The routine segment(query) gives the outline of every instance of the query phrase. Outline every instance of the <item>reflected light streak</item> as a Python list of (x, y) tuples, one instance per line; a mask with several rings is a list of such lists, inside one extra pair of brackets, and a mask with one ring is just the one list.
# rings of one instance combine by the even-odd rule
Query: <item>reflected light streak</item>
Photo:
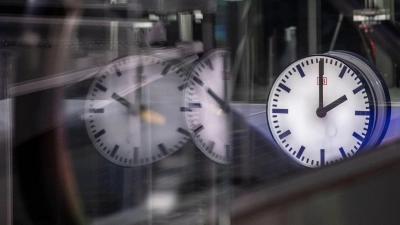
[(154, 111), (147, 109), (142, 109), (140, 112), (141, 117), (146, 121), (146, 122), (155, 124), (160, 125), (164, 125), (166, 120), (164, 116)]
[(172, 191), (163, 191), (161, 192), (156, 192), (151, 195), (148, 200), (148, 204), (152, 210), (154, 210), (160, 213), (166, 214), (173, 210), (175, 207), (177, 203), (177, 198), (176, 194)]

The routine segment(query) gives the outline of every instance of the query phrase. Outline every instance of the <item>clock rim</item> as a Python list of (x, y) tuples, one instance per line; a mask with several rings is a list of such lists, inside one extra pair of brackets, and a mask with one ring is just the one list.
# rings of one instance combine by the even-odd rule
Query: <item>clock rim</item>
[[(386, 102), (385, 100), (386, 115), (385, 122), (383, 127), (383, 131), (381, 132), (380, 136), (377, 141), (372, 147), (377, 147), (383, 140), (387, 132), (390, 123), (391, 115), (391, 107), (392, 109), (391, 103), (391, 99), (389, 91), (386, 83), (382, 75), (375, 65), (374, 65), (368, 60), (362, 56), (358, 54), (351, 52), (343, 50), (336, 50), (327, 52), (328, 54), (331, 52), (337, 52), (341, 53), (348, 54), (359, 59), (367, 65), (373, 71), (375, 76), (380, 82), (380, 87), (381, 87), (385, 97)], [(372, 82), (368, 80), (367, 82)], [(375, 115), (378, 116), (380, 115)]]
[[(86, 95), (84, 109), (86, 113), (87, 107), (86, 105), (88, 101), (88, 96), (93, 88), (100, 75), (104, 72), (108, 72), (107, 70), (114, 65), (125, 60), (137, 60), (146, 57), (153, 58), (158, 60), (166, 64), (162, 66), (168, 65), (167, 64), (171, 66), (171, 70), (173, 69), (177, 71), (180, 67), (179, 64), (173, 63), (160, 57), (155, 56), (151, 55), (129, 55), (127, 56), (122, 56), (110, 61), (99, 70), (94, 77), (93, 82), (92, 80)], [(181, 145), (179, 145), (179, 148), (173, 152), (166, 155), (156, 160), (152, 160), (150, 155), (150, 161), (148, 162), (139, 163), (130, 165), (116, 160), (110, 160), (110, 156), (97, 147), (96, 141), (91, 133), (89, 133), (89, 128), (88, 119), (85, 119), (85, 123), (86, 131), (91, 141), (92, 146), (96, 149), (96, 152), (106, 159), (109, 162), (121, 167), (128, 168), (132, 168), (149, 165), (153, 163), (157, 162), (175, 153), (181, 149), (187, 142), (191, 138), (185, 139), (179, 139), (184, 143)], [(182, 72), (184, 77), (182, 80), (182, 84), (184, 84), (184, 78), (185, 80), (187, 75)], [(141, 85), (139, 88), (143, 87)], [(152, 84), (150, 83), (145, 85)]]
[[(353, 63), (346, 59), (341, 58), (337, 56), (329, 55), (326, 53), (322, 54), (316, 54), (316, 56), (327, 56), (335, 59), (344, 63), (354, 71), (360, 80), (363, 84), (366, 91), (367, 95), (369, 98), (367, 99), (373, 99), (371, 100), (377, 99), (376, 94), (376, 92), (372, 89), (370, 85), (369, 85), (371, 82), (361, 69), (360, 69)], [(377, 107), (372, 103), (375, 101), (369, 101), (369, 105), (370, 109), (372, 109), (369, 122), (372, 123), (372, 126), (369, 126), (365, 140), (355, 154), (358, 152), (362, 152), (366, 151), (376, 145), (369, 146), (371, 139), (371, 138), (374, 133), (376, 125), (377, 119), (376, 121), (377, 113)]]
[[(230, 156), (226, 155), (226, 161), (217, 159), (211, 155), (205, 150), (201, 144), (197, 142), (191, 129), (189, 129), (189, 125), (186, 117), (186, 111), (184, 114), (184, 119), (192, 140), (193, 142), (199, 150), (213, 162), (223, 165), (228, 165), (232, 163), (232, 145), (230, 142)], [(194, 71), (199, 67), (201, 63), (208, 59), (213, 55), (218, 53), (219, 52), (223, 52), (228, 53), (229, 57), (231, 55), (230, 51), (224, 48), (215, 48), (217, 49), (213, 49), (209, 50), (202, 55), (201, 58), (195, 61), (187, 74), (187, 82), (189, 82), (195, 74)], [(187, 91), (185, 88), (183, 95), (183, 99), (182, 103), (185, 108), (187, 100), (186, 99)], [(227, 121), (230, 121), (229, 117)]]
[[(360, 80), (363, 84), (367, 94), (371, 99), (372, 93), (364, 78), (361, 74), (362, 72), (353, 67), (355, 67), (351, 62), (350, 66), (346, 60), (328, 55), (322, 54), (314, 54), (296, 60), (291, 63), (283, 69), (275, 79), (267, 96), (266, 107), (266, 117), (268, 128), (272, 138), (279, 149), (279, 150), (284, 152), (290, 158), (297, 163), (303, 166), (311, 169), (323, 167), (321, 165), (317, 166), (312, 166), (305, 163), (301, 161), (294, 157), (281, 147), (279, 143), (274, 136), (271, 128), (270, 121), (268, 117), (269, 115), (268, 111), (269, 107), (268, 106), (270, 98), (273, 88), (272, 88), (285, 70), (290, 67), (294, 65), (298, 62), (311, 57), (323, 57), (332, 58), (339, 61), (347, 66), (351, 67), (352, 71), (358, 76)], [(373, 130), (372, 131), (373, 126), (369, 126), (367, 131), (365, 140), (360, 146), (360, 148), (353, 154), (355, 155), (362, 151), (367, 143), (369, 139), (372, 134)], [(370, 108), (373, 115), (370, 116), (370, 121), (375, 122), (375, 108), (371, 108), (371, 103), (369, 103)], [(327, 164), (324, 165), (327, 166)]]

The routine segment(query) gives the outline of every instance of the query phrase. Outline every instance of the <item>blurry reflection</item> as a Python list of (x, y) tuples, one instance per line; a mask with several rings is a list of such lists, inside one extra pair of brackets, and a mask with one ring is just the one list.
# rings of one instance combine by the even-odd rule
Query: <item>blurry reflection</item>
[(184, 86), (185, 75), (180, 68), (165, 62), (159, 58), (147, 56), (133, 56), (116, 60), (100, 71), (97, 77), (93, 82), (88, 94), (85, 105), (86, 125), (89, 135), (95, 147), (105, 158), (119, 165), (126, 166), (132, 166), (145, 165), (162, 159), (180, 149), (189, 138), (184, 123), (180, 109), (182, 96), (182, 91), (180, 87)]
[[(400, 57), (400, 45), (397, 20), (398, 1), (360, 1), (328, 0), (290, 1), (148, 0), (20, 0), (16, 1), (6, 0), (0, 4), (1, 47), (0, 58), (1, 83), (0, 104), (0, 142), (12, 145), (12, 160), (8, 158), (4, 149), (0, 158), (12, 163), (12, 183), (7, 180), (14, 193), (8, 197), (13, 203), (12, 214), (15, 224), (207, 224), (230, 224), (231, 208), (238, 208), (234, 204), (255, 204), (262, 194), (237, 203), (238, 197), (256, 189), (260, 185), (288, 184), (265, 190), (269, 206), (283, 200), (288, 201), (300, 191), (299, 184), (306, 184), (298, 194), (313, 193), (326, 184), (325, 175), (302, 178), (300, 174), (311, 174), (308, 170), (296, 164), (278, 150), (269, 131), (265, 113), (268, 93), (277, 75), (292, 62), (312, 54), (341, 49), (355, 52), (376, 63), (390, 89), (394, 107), (389, 127), (383, 143), (391, 145), (399, 138), (400, 113), (398, 109), (400, 99), (398, 66)], [(208, 60), (202, 49), (220, 51), (219, 47), (227, 47), (225, 53), (232, 52), (232, 67), (229, 59)], [(371, 10), (374, 14), (373, 21), (366, 17), (354, 24), (353, 12), (363, 16)], [(295, 215), (287, 214), (289, 223), (300, 217), (304, 210)], [(348, 174), (348, 165), (345, 161), (337, 171)], [(8, 194), (2, 187), (0, 200), (6, 199)], [(385, 21), (378, 21), (379, 12), (384, 12)], [(0, 210), (0, 218), (7, 216), (5, 210)], [(6, 161), (1, 161), (1, 168), (7, 168)], [(7, 170), (0, 170), (2, 177), (6, 177)], [(385, 3), (366, 6), (366, 2)]]

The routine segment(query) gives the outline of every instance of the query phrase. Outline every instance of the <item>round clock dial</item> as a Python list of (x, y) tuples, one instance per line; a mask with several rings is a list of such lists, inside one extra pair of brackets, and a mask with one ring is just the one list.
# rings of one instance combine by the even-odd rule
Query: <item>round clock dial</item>
[[(335, 55), (326, 54), (308, 57), (295, 62), (282, 72), (272, 87), (267, 104), (267, 120), (273, 137), (281, 149), (297, 162), (308, 167), (317, 167), (335, 162), (352, 156), (365, 147), (373, 146), (382, 140), (382, 128), (387, 125), (387, 121), (377, 123), (378, 113), (383, 117), (388, 117), (380, 112), (374, 103), (377, 101), (375, 92), (364, 70), (356, 66), (353, 61), (361, 61), (353, 56), (352, 61), (343, 59), (341, 52)], [(388, 99), (382, 100), (389, 103)]]
[(183, 86), (185, 77), (183, 72), (178, 68), (158, 58), (150, 56), (131, 56), (116, 60), (101, 70), (92, 84), (88, 94), (85, 106), (87, 130), (94, 146), (105, 158), (118, 165), (130, 167), (151, 163), (167, 156), (178, 150), (191, 136), (185, 128), (185, 124), (180, 110)]
[(231, 151), (230, 138), (230, 112), (229, 99), (230, 75), (229, 52), (224, 50), (215, 50), (208, 53), (197, 62), (191, 71), (185, 92), (184, 105), (181, 110), (185, 112), (185, 117), (188, 129), (195, 143), (200, 150), (215, 162), (224, 164), (229, 163)]

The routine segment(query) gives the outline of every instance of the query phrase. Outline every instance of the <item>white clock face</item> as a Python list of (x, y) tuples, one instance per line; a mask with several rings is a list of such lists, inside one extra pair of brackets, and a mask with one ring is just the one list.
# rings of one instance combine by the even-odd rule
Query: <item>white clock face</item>
[(132, 56), (117, 60), (104, 68), (93, 82), (88, 94), (85, 106), (86, 116), (86, 127), (93, 144), (102, 155), (112, 162), (122, 166), (131, 167), (151, 163), (167, 156), (178, 150), (191, 137), (186, 128), (180, 108), (182, 100), (182, 95), (184, 76), (183, 72), (178, 68), (157, 58), (149, 56)]
[(229, 52), (222, 50), (216, 50), (204, 56), (197, 64), (196, 64), (191, 73), (185, 90), (184, 105), (181, 110), (185, 112), (186, 123), (193, 139), (199, 149), (215, 162), (224, 164), (229, 163), (231, 154), (230, 133), (230, 121), (229, 90), (230, 86), (229, 63)]
[(352, 70), (353, 67), (333, 57), (321, 56), (312, 56), (300, 60), (294, 63), (281, 73), (272, 87), (267, 104), (267, 119), (272, 134), (281, 149), (296, 161), (308, 167), (317, 167), (335, 162), (352, 156), (363, 148), (369, 137), (373, 124), (374, 108), (369, 104), (372, 102), (370, 92), (358, 72)]

